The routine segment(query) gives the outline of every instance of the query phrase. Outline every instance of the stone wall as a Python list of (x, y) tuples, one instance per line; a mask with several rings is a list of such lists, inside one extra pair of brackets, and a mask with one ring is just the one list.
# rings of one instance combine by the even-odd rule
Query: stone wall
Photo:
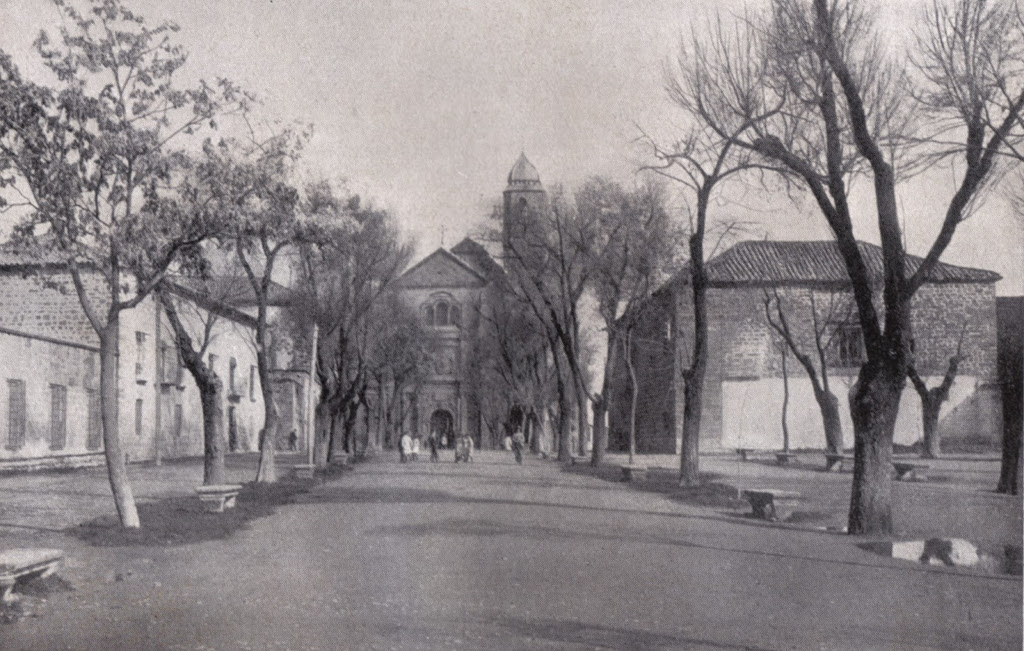
[[(708, 292), (709, 344), (701, 433), (702, 452), (731, 447), (774, 448), (781, 446), (782, 358), (780, 337), (769, 327), (765, 315), (765, 299), (779, 296), (798, 347), (811, 357), (819, 373), (811, 306), (827, 341), (835, 328), (824, 327), (827, 322), (857, 324), (850, 294), (825, 288), (783, 287), (766, 294), (764, 288), (745, 286), (711, 287)], [(996, 328), (994, 284), (934, 284), (921, 287), (912, 305), (916, 365), (930, 387), (939, 383), (963, 332), (963, 360), (949, 400), (942, 410), (940, 426), (943, 437), (979, 439), (997, 443), (1001, 420), (996, 381)], [(638, 413), (638, 449), (643, 452), (679, 452), (683, 419), (683, 372), (689, 367), (693, 344), (692, 296), (688, 284), (675, 284), (651, 298), (638, 335), (637, 364), (641, 404)], [(789, 354), (787, 363), (791, 394), (788, 417), (794, 446), (824, 447), (820, 416), (805, 369)], [(610, 414), (610, 448), (625, 449), (629, 409), (629, 381), (621, 355), (616, 369)], [(845, 401), (860, 364), (839, 365), (833, 353), (829, 355), (829, 378), (832, 391), (841, 401), (847, 445), (852, 445), (852, 427)], [(898, 418), (896, 441), (907, 445), (921, 438), (920, 400), (908, 381)], [(667, 350), (650, 345), (664, 336), (670, 328), (672, 343)], [(674, 309), (668, 309), (665, 300), (670, 294)]]

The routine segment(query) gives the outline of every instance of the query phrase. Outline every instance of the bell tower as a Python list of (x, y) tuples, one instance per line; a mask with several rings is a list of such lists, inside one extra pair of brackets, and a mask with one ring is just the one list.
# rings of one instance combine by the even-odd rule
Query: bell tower
[(508, 174), (508, 183), (504, 192), (503, 219), (502, 230), (503, 254), (507, 261), (511, 257), (522, 257), (526, 254), (524, 240), (532, 225), (547, 208), (547, 195), (541, 183), (538, 172), (523, 152)]

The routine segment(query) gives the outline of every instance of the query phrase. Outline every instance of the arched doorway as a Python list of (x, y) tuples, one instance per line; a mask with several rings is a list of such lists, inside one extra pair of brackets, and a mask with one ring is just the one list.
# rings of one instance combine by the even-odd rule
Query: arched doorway
[(443, 409), (439, 409), (434, 411), (430, 418), (430, 431), (436, 435), (440, 446), (451, 449), (455, 447), (454, 432), (454, 421), (452, 415), (449, 411)]

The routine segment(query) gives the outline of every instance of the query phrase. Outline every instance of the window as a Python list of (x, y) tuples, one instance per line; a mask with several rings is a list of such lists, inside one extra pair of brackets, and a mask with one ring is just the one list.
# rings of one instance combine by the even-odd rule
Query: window
[(452, 326), (459, 327), (461, 324), (461, 310), (458, 305), (450, 302), (446, 299), (442, 298), (427, 306), (425, 310), (425, 317), (427, 325), (436, 326)]
[(211, 372), (215, 372), (215, 367), (214, 369), (216, 359), (216, 355), (212, 353), (208, 355), (208, 368)]
[(235, 358), (231, 357), (229, 361), (229, 395), (237, 395), (236, 386), (236, 376), (237, 362)]
[(50, 450), (61, 450), (65, 448), (67, 431), (66, 425), (67, 407), (67, 389), (65, 385), (50, 384), (51, 399), (50, 422)]
[(136, 356), (135, 373), (137, 380), (142, 379), (143, 375), (145, 355), (145, 350), (146, 332), (136, 331)]
[(100, 448), (102, 441), (102, 431), (101, 408), (99, 396), (99, 392), (94, 389), (86, 389), (87, 403), (87, 426), (88, 428), (86, 446), (88, 450), (95, 450)]
[(257, 374), (257, 368), (254, 364), (250, 366), (249, 383), (249, 397), (251, 401), (255, 401), (256, 378)]
[(143, 399), (140, 398), (135, 401), (135, 431), (137, 437), (141, 437), (143, 430), (143, 408), (144, 404)]
[(864, 354), (862, 334), (860, 326), (856, 324), (842, 324), (837, 327), (831, 343), (829, 352), (830, 362), (834, 367), (847, 368), (859, 366), (865, 359)]
[(7, 380), (9, 398), (8, 415), (8, 448), (14, 450), (20, 449), (25, 444), (26, 418), (26, 403), (25, 384), (23, 380), (15, 379)]
[(173, 435), (176, 439), (181, 437), (183, 429), (183, 408), (181, 404), (174, 404), (174, 412)]

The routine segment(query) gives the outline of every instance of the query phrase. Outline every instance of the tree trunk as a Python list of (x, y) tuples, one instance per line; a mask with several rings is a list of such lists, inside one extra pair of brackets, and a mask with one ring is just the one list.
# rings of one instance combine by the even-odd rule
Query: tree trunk
[(629, 437), (629, 464), (633, 465), (636, 452), (636, 418), (638, 406), (638, 384), (635, 366), (632, 356), (633, 353), (631, 332), (627, 332), (626, 339), (626, 357), (627, 369), (630, 380), (631, 394), (630, 414)]
[(842, 454), (844, 445), (842, 427), (839, 408), (839, 399), (829, 390), (816, 390), (815, 395), (822, 417), (827, 449), (832, 454)]
[(1015, 495), (1020, 494), (1023, 464), (1021, 463), (1024, 422), (1024, 360), (1019, 329), (1014, 337), (1005, 337), (1006, 344), (1001, 346), (999, 376), (1001, 389), (1003, 424), (1003, 443), (1001, 468), (997, 491), (1001, 493)]
[(270, 376), (269, 361), (264, 338), (258, 331), (257, 336), (257, 362), (264, 404), (264, 426), (260, 433), (259, 442), (260, 457), (256, 480), (259, 483), (273, 483), (277, 481), (275, 462), (275, 452), (278, 423), (278, 415)]
[(591, 465), (596, 467), (603, 463), (604, 457), (608, 444), (607, 415), (613, 378), (617, 337), (609, 333), (602, 390), (594, 404), (593, 425), (593, 442), (591, 460)]
[(922, 397), (923, 445), (921, 456), (928, 459), (938, 459), (941, 455), (941, 444), (939, 432), (939, 418), (942, 401), (936, 399), (930, 390), (927, 395)]
[(315, 408), (314, 447), (314, 464), (318, 467), (325, 467), (328, 462), (328, 454), (330, 433), (331, 417), (331, 409), (328, 400), (319, 400)]
[(594, 405), (593, 412), (593, 442), (591, 456), (591, 465), (596, 467), (603, 463), (604, 455), (604, 450), (607, 445), (606, 406), (603, 397), (599, 397)]
[(214, 376), (211, 382), (197, 382), (199, 389), (203, 418), (204, 440), (204, 485), (221, 485), (225, 483), (225, 450), (223, 430), (222, 384), (219, 379)]
[(140, 522), (132, 490), (128, 478), (125, 459), (121, 448), (118, 424), (118, 379), (119, 313), (112, 309), (107, 324), (100, 336), (100, 379), (101, 413), (106, 464), (115, 505), (122, 528), (140, 528)]
[(848, 523), (848, 531), (852, 534), (892, 534), (891, 494), (892, 490), (891, 466), (894, 429), (905, 378), (905, 369), (897, 361), (880, 368), (869, 361), (863, 368), (851, 396), (850, 404), (855, 436), (855, 463)]
[(781, 363), (783, 379), (783, 399), (781, 421), (783, 437), (783, 451), (787, 453), (790, 451), (790, 442), (788, 426), (788, 421), (789, 387), (786, 349), (784, 345), (781, 352)]
[(701, 425), (703, 390), (707, 361), (707, 351), (708, 329), (706, 303), (706, 275), (704, 267), (702, 234), (694, 234), (690, 239), (691, 265), (691, 283), (693, 294), (694, 320), (694, 338), (692, 362), (691, 366), (684, 374), (684, 405), (680, 470), (680, 485), (696, 485), (699, 481), (699, 442)]

